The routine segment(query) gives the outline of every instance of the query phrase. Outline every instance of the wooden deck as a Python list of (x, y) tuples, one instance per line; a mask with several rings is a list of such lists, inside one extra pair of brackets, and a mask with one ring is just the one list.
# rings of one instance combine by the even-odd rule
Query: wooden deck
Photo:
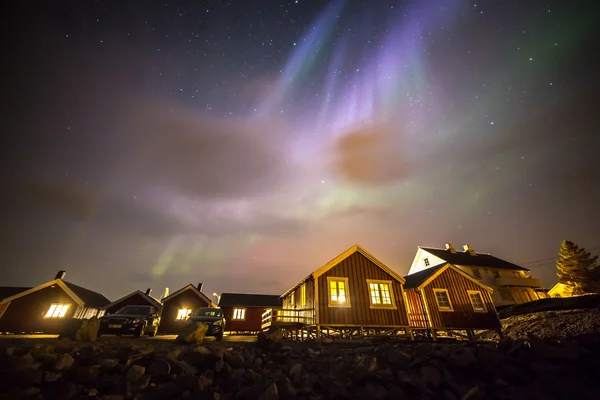
[(272, 327), (291, 327), (296, 326), (298, 327), (311, 325), (315, 325), (315, 311), (312, 307), (308, 309), (278, 309), (280, 310), (267, 309), (262, 315), (262, 320), (261, 329), (266, 330)]

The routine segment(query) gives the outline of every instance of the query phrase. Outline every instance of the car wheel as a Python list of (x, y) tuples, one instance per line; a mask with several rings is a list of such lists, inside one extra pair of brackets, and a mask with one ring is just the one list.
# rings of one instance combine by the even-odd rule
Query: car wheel
[(144, 323), (144, 324), (137, 328), (134, 333), (134, 336), (140, 338), (138, 337), (142, 337), (144, 335), (146, 327), (146, 323)]
[(223, 333), (221, 332), (222, 333), (218, 333), (215, 337), (215, 338), (217, 341), (221, 341), (223, 338)]

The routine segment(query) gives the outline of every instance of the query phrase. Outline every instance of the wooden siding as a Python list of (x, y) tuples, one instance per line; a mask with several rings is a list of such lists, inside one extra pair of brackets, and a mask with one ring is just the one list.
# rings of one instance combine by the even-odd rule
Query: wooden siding
[[(369, 326), (385, 327), (390, 326), (408, 326), (408, 319), (404, 302), (402, 284), (380, 268), (360, 253), (354, 253), (318, 278), (318, 324), (323, 325)], [(380, 280), (392, 280), (391, 288), (397, 308), (393, 309), (370, 308), (370, 296), (367, 279)], [(328, 307), (329, 291), (327, 277), (343, 277), (348, 278), (347, 296), (349, 296), (350, 308)]]
[(176, 320), (179, 309), (185, 308), (192, 309), (192, 312), (201, 307), (209, 307), (208, 303), (191, 290), (186, 290), (172, 298), (166, 298), (163, 303), (163, 308), (161, 314), (161, 319), (159, 327), (159, 333), (164, 334), (177, 334), (188, 321), (182, 320)]
[(428, 328), (426, 312), (423, 304), (420, 297), (420, 293), (415, 289), (410, 289), (405, 291), (406, 298), (407, 304), (408, 318), (410, 326), (416, 328)]
[[(443, 328), (450, 329), (500, 329), (500, 324), (490, 293), (472, 281), (450, 268), (448, 268), (422, 289), (423, 291), (429, 312), (431, 327), (437, 329)], [(454, 311), (439, 311), (433, 289), (447, 289), (450, 300)], [(481, 293), (487, 312), (475, 312), (468, 296), (468, 290), (478, 291)]]
[[(123, 300), (106, 309), (106, 314), (112, 314), (116, 312), (125, 306), (130, 305), (148, 305), (154, 307), (154, 304), (150, 303), (146, 298), (138, 293)], [(161, 312), (158, 309), (157, 312)]]
[[(301, 305), (301, 297), (302, 285), (299, 286), (291, 292), (286, 295), (282, 300), (282, 310), (298, 310), (298, 312), (294, 314), (294, 317), (300, 317), (302, 320), (310, 323), (314, 323), (314, 279), (310, 279), (303, 284), (306, 285), (306, 305)], [(294, 294), (294, 304), (291, 303), (292, 293)], [(285, 317), (286, 311), (281, 311), (284, 315)]]
[[(262, 315), (267, 308), (261, 307), (226, 306), (221, 308), (226, 319), (226, 326), (225, 331), (246, 332), (261, 331)], [(238, 308), (246, 308), (245, 316), (245, 320), (233, 320), (233, 311)]]
[[(39, 332), (53, 334), (61, 332), (66, 321), (73, 317), (79, 307), (71, 297), (58, 285), (53, 285), (31, 293), (25, 296), (12, 300), (0, 320), (0, 332), (22, 333), (28, 333)], [(45, 315), (52, 303), (71, 304), (64, 318), (44, 318)]]

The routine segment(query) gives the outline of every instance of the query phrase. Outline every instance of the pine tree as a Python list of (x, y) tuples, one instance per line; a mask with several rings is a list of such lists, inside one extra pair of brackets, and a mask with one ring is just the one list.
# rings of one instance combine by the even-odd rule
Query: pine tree
[(596, 263), (598, 256), (591, 257), (590, 253), (586, 252), (584, 248), (580, 248), (574, 243), (565, 239), (561, 245), (559, 252), (559, 258), (556, 263), (557, 270), (557, 275), (560, 282), (571, 288), (573, 295), (580, 295), (588, 293), (597, 293), (600, 289), (600, 269)]

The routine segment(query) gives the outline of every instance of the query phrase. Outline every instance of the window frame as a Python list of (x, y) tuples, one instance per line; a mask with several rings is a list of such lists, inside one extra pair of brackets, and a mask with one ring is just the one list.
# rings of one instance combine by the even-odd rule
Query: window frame
[[(389, 280), (370, 279), (366, 279), (367, 288), (369, 301), (371, 309), (397, 309), (393, 288), (393, 281)], [(387, 284), (389, 292), (391, 304), (383, 304), (383, 297), (381, 294), (381, 284)], [(382, 302), (381, 304), (374, 304), (371, 292), (371, 284), (378, 284), (378, 289), (379, 297)]]
[(425, 267), (429, 267), (430, 266), (430, 262), (429, 257), (425, 257), (424, 259), (423, 257), (423, 260)]
[[(351, 307), (348, 281), (348, 277), (327, 277), (327, 291), (328, 307), (343, 308), (349, 308)], [(344, 288), (346, 301), (343, 303), (332, 302), (331, 295), (331, 281), (336, 282), (344, 282)], [(337, 290), (337, 285), (336, 288)]]
[[(72, 303), (51, 303), (50, 305), (44, 313), (43, 319), (48, 319), (52, 320), (61, 319), (65, 318), (67, 313), (71, 307)], [(55, 317), (57, 308), (59, 311)]]
[(303, 283), (305, 284), (301, 285), (300, 292), (300, 303), (301, 307), (305, 308), (307, 304), (306, 287), (306, 283)]
[[(448, 289), (440, 288), (433, 288), (433, 293), (436, 303), (439, 312), (454, 312), (454, 310), (452, 302), (450, 298)], [(446, 296), (448, 300), (449, 307), (441, 306), (440, 305), (437, 295), (438, 292), (445, 293)]]
[[(246, 319), (247, 309), (244, 307), (234, 307), (232, 311), (232, 321), (246, 321)], [(242, 314), (241, 318), (236, 318), (236, 311), (238, 311)]]
[[(175, 320), (178, 321), (185, 321), (189, 318), (193, 311), (191, 308), (187, 308), (183, 307), (177, 309), (177, 314)], [(180, 318), (181, 311), (182, 311), (185, 310), (189, 311), (186, 316), (185, 318)]]
[[(473, 290), (467, 290), (467, 294), (468, 296), (474, 312), (479, 313), (487, 313), (487, 307), (483, 298), (481, 291)], [(475, 294), (479, 295), (483, 309), (477, 309), (471, 297), (471, 294)]]

